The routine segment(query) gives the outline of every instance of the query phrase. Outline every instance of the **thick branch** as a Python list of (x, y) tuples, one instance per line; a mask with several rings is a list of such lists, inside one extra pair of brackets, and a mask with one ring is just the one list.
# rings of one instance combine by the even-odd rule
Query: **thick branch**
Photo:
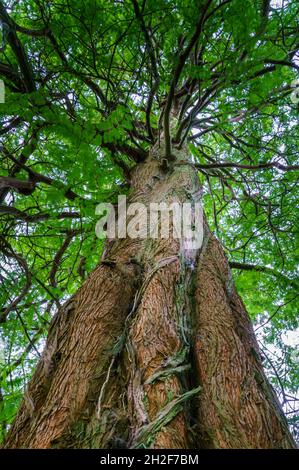
[(171, 82), (170, 89), (167, 98), (164, 111), (164, 126), (165, 148), (165, 158), (170, 161), (171, 157), (171, 147), (170, 124), (170, 113), (175, 93), (175, 90), (186, 61), (192, 49), (198, 40), (202, 31), (202, 29), (207, 11), (209, 7), (213, 0), (208, 0), (205, 4), (202, 9), (202, 13), (201, 14), (194, 33), (188, 45), (183, 52), (179, 55), (178, 62), (177, 66), (174, 72), (173, 78)]
[(16, 31), (15, 23), (14, 22), (7, 13), (2, 1), (0, 1), (0, 19), (8, 26), (9, 30), (7, 35), (7, 39), (17, 59), (24, 78), (27, 93), (28, 92), (32, 92), (36, 90), (35, 84), (33, 76), (33, 72), (25, 51), (20, 41), (17, 36)]
[(29, 181), (21, 180), (15, 178), (9, 177), (4, 177), (0, 176), (0, 189), (5, 188), (13, 189), (17, 189), (20, 193), (24, 192), (24, 194), (31, 194), (35, 188), (35, 184), (33, 181)]
[(57, 214), (53, 214), (41, 212), (34, 214), (29, 214), (25, 211), (22, 211), (14, 207), (5, 205), (0, 205), (0, 213), (10, 215), (17, 219), (17, 220), (21, 220), (27, 222), (36, 222), (44, 220), (53, 219), (77, 219), (81, 217), (79, 212), (62, 212)]
[(152, 42), (152, 40), (144, 22), (142, 14), (141, 14), (137, 0), (132, 0), (136, 17), (140, 23), (145, 39), (146, 47), (150, 58), (151, 66), (154, 78), (154, 82), (151, 89), (148, 101), (146, 112), (146, 124), (148, 133), (151, 140), (153, 143), (154, 138), (150, 122), (150, 114), (154, 96), (159, 86), (160, 79), (157, 68), (155, 53), (155, 48)]

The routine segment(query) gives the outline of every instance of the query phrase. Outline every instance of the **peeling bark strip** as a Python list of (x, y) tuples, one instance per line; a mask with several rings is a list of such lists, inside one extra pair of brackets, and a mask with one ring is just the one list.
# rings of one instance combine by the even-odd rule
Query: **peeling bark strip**
[[(275, 396), (264, 375), (254, 334), (245, 309), (234, 288), (226, 259), (219, 244), (206, 227), (204, 243), (199, 252), (187, 251), (184, 240), (173, 239), (121, 240), (108, 240), (102, 261), (75, 295), (56, 315), (52, 323), (43, 356), (29, 385), (19, 412), (6, 440), (5, 448), (104, 448), (131, 447), (187, 449), (187, 448), (280, 447), (295, 447)], [(136, 167), (131, 176), (132, 191), (129, 202), (141, 202), (148, 207), (151, 202), (196, 202), (200, 189), (196, 171), (189, 165), (174, 167), (173, 171), (165, 173), (161, 167), (164, 151), (162, 142), (159, 148), (154, 146), (148, 159)], [(183, 160), (187, 151), (184, 147), (181, 151), (173, 149), (177, 161)]]

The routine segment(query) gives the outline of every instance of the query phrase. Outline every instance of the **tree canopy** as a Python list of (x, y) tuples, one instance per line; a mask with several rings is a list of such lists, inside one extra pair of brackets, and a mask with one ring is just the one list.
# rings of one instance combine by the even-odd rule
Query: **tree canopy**
[[(99, 202), (116, 202), (118, 194), (126, 194), (130, 188), (130, 169), (145, 160), (151, 146), (164, 130), (166, 145), (163, 163), (166, 169), (171, 163), (171, 148), (187, 142), (191, 158), (186, 154), (186, 161), (196, 169), (203, 188), (204, 207), (211, 227), (224, 246), (240, 293), (257, 328), (268, 373), (280, 397), (296, 435), (298, 419), (298, 356), (288, 338), (298, 327), (296, 308), (298, 281), (296, 277), (296, 182), (298, 166), (298, 104), (296, 82), (298, 75), (298, 5), (293, 1), (245, 0), (62, 0), (0, 0), (1, 39), (0, 44), (0, 76), (5, 86), (5, 101), (0, 106), (0, 128), (1, 156), (0, 175), (1, 325), (0, 426), (2, 437), (15, 414), (26, 383), (39, 356), (53, 312), (75, 291), (101, 258), (102, 242), (95, 236), (96, 206)], [(171, 108), (177, 116), (171, 120)]]

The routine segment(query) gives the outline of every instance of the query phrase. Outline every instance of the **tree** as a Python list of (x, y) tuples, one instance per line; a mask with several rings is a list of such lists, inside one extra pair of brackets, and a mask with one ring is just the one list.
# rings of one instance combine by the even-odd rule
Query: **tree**
[[(235, 286), (236, 282), (250, 312), (263, 328), (267, 341), (280, 345), (282, 332), (298, 327), (294, 308), (296, 281), (293, 255), (295, 244), (296, 125), (297, 99), (295, 85), (298, 42), (297, 8), (294, 2), (218, 0), (153, 0), (15, 1), (0, 2), (2, 37), (0, 73), (5, 85), (5, 103), (0, 105), (2, 165), (0, 184), (2, 227), (0, 245), (3, 257), (0, 319), (6, 340), (6, 359), (1, 372), (1, 427), (5, 447), (88, 448), (142, 447), (173, 448), (295, 448), (281, 405), (262, 368), (269, 360), (275, 373), (272, 383), (279, 389), (289, 414), (298, 382), (291, 346), (284, 349), (288, 369), (282, 373), (265, 349), (261, 352), (248, 314)], [(119, 194), (127, 194), (130, 202), (193, 202), (201, 200), (205, 209), (203, 246), (190, 254), (178, 239), (97, 239), (95, 206), (100, 202), (116, 203)], [(22, 388), (34, 369), (21, 402)]]

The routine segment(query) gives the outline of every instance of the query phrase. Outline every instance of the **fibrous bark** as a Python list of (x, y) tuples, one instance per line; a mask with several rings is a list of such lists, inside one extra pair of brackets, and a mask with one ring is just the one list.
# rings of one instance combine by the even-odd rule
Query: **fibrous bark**
[(198, 402), (198, 421), (200, 430), (199, 439), (204, 448), (289, 448), (295, 445), (288, 430), (285, 418), (273, 389), (267, 380), (263, 370), (261, 356), (252, 325), (242, 301), (236, 291), (226, 257), (219, 242), (214, 236), (210, 235), (200, 256), (197, 273), (195, 298), (196, 302), (196, 334), (194, 344), (194, 356), (198, 378), (202, 388)]
[[(57, 313), (53, 320), (44, 352), (26, 392), (19, 412), (5, 442), (5, 447), (55, 448), (74, 447), (93, 448), (138, 447), (169, 448), (290, 448), (295, 446), (275, 395), (265, 377), (256, 340), (245, 308), (235, 290), (228, 264), (220, 244), (210, 232), (205, 222), (203, 246), (198, 250), (186, 250), (185, 241), (174, 238), (108, 240), (102, 261), (76, 294)], [(160, 158), (164, 151), (162, 144), (153, 148), (148, 159), (136, 167), (132, 173), (130, 202), (142, 202), (147, 208), (151, 202), (195, 202), (200, 198), (201, 190), (195, 169), (188, 165), (179, 165), (167, 172), (162, 171)], [(186, 148), (175, 154), (176, 161), (186, 160)]]

